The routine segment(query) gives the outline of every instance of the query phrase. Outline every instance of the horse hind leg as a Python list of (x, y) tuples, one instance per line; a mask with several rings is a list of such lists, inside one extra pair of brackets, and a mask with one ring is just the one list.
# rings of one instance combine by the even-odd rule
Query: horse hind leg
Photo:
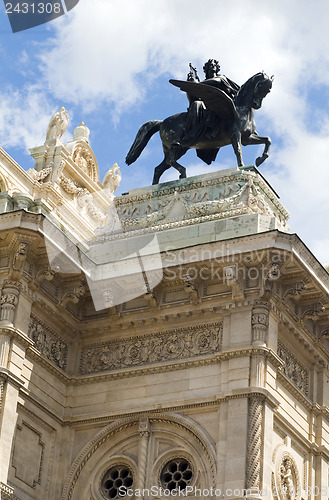
[(180, 179), (186, 178), (186, 168), (180, 164), (176, 161), (171, 165), (180, 173), (179, 178)]
[(166, 158), (154, 169), (154, 175), (152, 183), (152, 185), (159, 184), (159, 181), (161, 176), (166, 170), (170, 168), (171, 165), (167, 163)]

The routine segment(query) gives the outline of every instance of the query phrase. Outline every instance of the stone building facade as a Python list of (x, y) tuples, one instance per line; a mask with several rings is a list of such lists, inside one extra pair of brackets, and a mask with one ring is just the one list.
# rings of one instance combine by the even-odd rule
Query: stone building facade
[(329, 275), (298, 237), (287, 226), (288, 214), (274, 191), (254, 168), (232, 169), (139, 189), (114, 197), (121, 173), (115, 165), (100, 184), (97, 162), (88, 142), (88, 129), (82, 123), (69, 144), (61, 143), (61, 133), (52, 130), (43, 146), (30, 150), (36, 161), (35, 168), (26, 172), (0, 147), (0, 279), (1, 301), (0, 342), (0, 498), (24, 500), (105, 500), (113, 498), (158, 499), (185, 496), (192, 498), (310, 500), (329, 497)]

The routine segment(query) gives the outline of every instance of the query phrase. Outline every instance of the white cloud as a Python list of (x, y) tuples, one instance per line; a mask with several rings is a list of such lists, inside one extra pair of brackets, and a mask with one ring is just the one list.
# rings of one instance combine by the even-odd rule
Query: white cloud
[(44, 142), (47, 128), (50, 118), (55, 111), (49, 102), (48, 96), (37, 88), (33, 87), (27, 87), (24, 91), (12, 90), (4, 90), (0, 92), (0, 137), (1, 145), (5, 148), (13, 148), (17, 147), (25, 150)]

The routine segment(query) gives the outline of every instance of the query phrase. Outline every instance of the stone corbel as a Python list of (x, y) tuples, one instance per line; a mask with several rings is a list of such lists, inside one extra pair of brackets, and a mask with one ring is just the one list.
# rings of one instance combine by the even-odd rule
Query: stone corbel
[(261, 295), (265, 298), (269, 297), (272, 293), (274, 281), (275, 282), (280, 279), (281, 274), (280, 265), (282, 263), (274, 262), (273, 262), (269, 264), (268, 268), (263, 270), (262, 275), (263, 280), (262, 285)]
[(12, 264), (11, 277), (16, 279), (20, 279), (23, 273), (24, 264), (26, 259), (28, 247), (28, 244), (25, 242), (20, 242), (18, 246), (17, 250), (14, 256)]
[(320, 316), (325, 310), (325, 308), (323, 304), (319, 301), (312, 304), (307, 304), (309, 305), (302, 307), (301, 320), (309, 319), (316, 320), (320, 317)]
[(144, 297), (147, 301), (151, 309), (159, 308), (159, 305), (158, 300), (154, 292), (152, 291), (148, 291), (144, 296)]
[(238, 268), (238, 264), (223, 267), (223, 273), (224, 281), (232, 290), (232, 296), (233, 300), (239, 301), (243, 301), (245, 297), (244, 294), (244, 285), (243, 278), (239, 275)]
[(184, 277), (185, 286), (184, 289), (188, 296), (192, 304), (196, 304), (200, 302), (199, 292), (198, 288), (191, 278), (187, 273)]
[(60, 307), (64, 307), (70, 302), (74, 302), (72, 303), (77, 304), (82, 296), (86, 293), (86, 288), (84, 282), (80, 282), (74, 289), (69, 291), (64, 294), (60, 302)]
[(293, 297), (294, 299), (298, 299), (300, 298), (302, 293), (306, 288), (306, 284), (302, 281), (298, 281), (298, 282), (291, 284), (288, 285), (284, 288), (282, 298), (283, 300), (288, 297)]

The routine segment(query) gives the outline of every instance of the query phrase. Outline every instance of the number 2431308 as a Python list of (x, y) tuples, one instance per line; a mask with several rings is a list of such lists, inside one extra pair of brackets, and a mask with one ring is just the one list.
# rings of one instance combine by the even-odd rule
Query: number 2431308
[(6, 12), (8, 14), (60, 14), (62, 11), (62, 6), (60, 2), (53, 3), (49, 2), (33, 2), (29, 3), (25, 2), (9, 2), (5, 4)]

